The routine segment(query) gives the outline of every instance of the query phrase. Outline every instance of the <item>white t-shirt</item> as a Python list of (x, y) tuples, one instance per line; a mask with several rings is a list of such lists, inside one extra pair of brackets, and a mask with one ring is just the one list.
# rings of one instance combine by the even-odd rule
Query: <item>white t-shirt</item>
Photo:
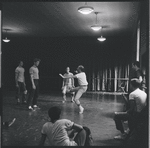
[(17, 80), (20, 82), (24, 82), (24, 73), (25, 71), (23, 67), (19, 67), (19, 66), (15, 69), (15, 73), (19, 74), (18, 75)]
[(74, 141), (70, 141), (69, 137), (68, 136), (67, 130), (71, 130), (72, 127), (74, 123), (67, 119), (61, 119), (59, 120), (58, 120), (54, 123), (48, 122), (44, 124), (42, 128), (41, 133), (46, 135), (48, 139), (51, 146), (77, 146), (77, 145)]
[(31, 75), (33, 75), (33, 79), (39, 79), (39, 71), (37, 67), (33, 66), (29, 69), (30, 76)]
[(142, 110), (146, 105), (147, 94), (143, 91), (138, 88), (137, 89), (130, 93), (129, 98), (129, 100), (135, 100), (136, 104), (136, 112), (141, 112)]
[(84, 85), (88, 85), (88, 83), (86, 79), (86, 74), (83, 72), (79, 73), (75, 75), (77, 77), (79, 86)]
[[(67, 78), (69, 79), (64, 79), (64, 85), (69, 85), (70, 86), (71, 85), (72, 87), (72, 78)], [(66, 76), (72, 76), (73, 74), (69, 72), (69, 74), (67, 73), (64, 74), (64, 78)]]

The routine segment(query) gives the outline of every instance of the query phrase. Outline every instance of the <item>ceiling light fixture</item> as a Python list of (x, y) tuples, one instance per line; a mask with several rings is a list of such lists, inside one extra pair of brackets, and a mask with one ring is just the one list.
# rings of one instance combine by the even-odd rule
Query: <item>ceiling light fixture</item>
[(91, 29), (95, 31), (98, 31), (103, 28), (98, 24), (97, 23), (97, 16), (98, 12), (95, 12), (96, 18), (96, 24), (91, 26)]
[(102, 42), (106, 40), (106, 38), (102, 36), (96, 39), (100, 41)]
[(101, 37), (97, 38), (97, 41), (98, 39), (101, 43), (102, 42), (106, 40), (106, 38), (102, 36), (102, 28), (101, 31)]
[[(8, 42), (10, 42), (10, 38), (9, 40), (7, 37), (5, 37), (6, 38), (2, 40), (7, 43)], [(6, 36), (7, 36), (7, 33), (8, 29), (5, 29), (6, 33)]]
[(78, 11), (81, 13), (86, 15), (89, 14), (94, 11), (94, 8), (90, 6), (87, 5), (87, 2), (85, 2), (85, 6), (82, 6), (78, 8)]

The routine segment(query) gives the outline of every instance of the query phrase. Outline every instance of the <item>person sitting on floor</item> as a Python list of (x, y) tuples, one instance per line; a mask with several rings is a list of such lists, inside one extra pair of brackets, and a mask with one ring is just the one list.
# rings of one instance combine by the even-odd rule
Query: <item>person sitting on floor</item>
[(129, 95), (129, 102), (130, 106), (128, 110), (125, 112), (115, 112), (114, 121), (115, 119), (116, 129), (121, 131), (122, 135), (116, 136), (113, 138), (118, 139), (125, 139), (127, 137), (127, 133), (124, 131), (124, 127), (123, 126), (122, 121), (128, 121), (128, 124), (130, 132), (134, 129), (136, 122), (136, 117), (138, 117), (138, 115), (143, 109), (146, 105), (147, 95), (145, 92), (139, 89), (140, 85), (141, 84), (139, 80), (135, 78), (136, 79), (131, 79), (130, 87), (132, 92)]
[[(86, 132), (81, 125), (76, 124), (73, 122), (67, 119), (60, 119), (61, 111), (62, 110), (58, 107), (51, 107), (48, 112), (48, 114), (50, 118), (50, 122), (46, 122), (43, 126), (41, 132), (42, 136), (39, 145), (42, 146), (43, 146), (46, 139), (47, 137), (49, 141), (49, 143), (52, 146), (83, 146), (85, 145), (86, 137)], [(68, 132), (71, 131), (70, 133)], [(72, 141), (71, 139), (72, 137)]]

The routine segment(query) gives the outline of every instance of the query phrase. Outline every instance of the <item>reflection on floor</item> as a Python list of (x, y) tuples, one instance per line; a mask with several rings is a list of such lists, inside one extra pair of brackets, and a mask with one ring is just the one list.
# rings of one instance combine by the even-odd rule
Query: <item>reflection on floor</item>
[[(48, 119), (47, 110), (52, 106), (60, 106), (62, 109), (62, 113), (61, 118), (70, 119), (76, 123), (88, 126), (91, 130), (94, 140), (94, 145), (99, 146), (121, 146), (123, 142), (114, 140), (114, 136), (121, 133), (115, 129), (115, 125), (113, 120), (113, 116), (115, 111), (122, 111), (123, 105), (123, 98), (119, 95), (105, 95), (97, 93), (87, 93), (83, 95), (81, 99), (81, 103), (85, 109), (84, 113), (80, 115), (77, 107), (73, 102), (72, 104), (69, 94), (67, 97), (67, 102), (63, 104), (62, 101), (62, 97), (60, 93), (49, 93), (51, 94), (46, 93), (40, 94), (38, 101), (38, 105), (40, 106), (40, 110), (33, 111), (29, 111), (25, 105), (16, 105), (15, 95), (14, 91), (13, 93), (8, 93), (3, 96), (3, 121), (7, 121), (16, 118), (15, 122), (10, 128), (3, 126), (2, 135), (3, 146), (34, 146), (38, 145), (41, 134), (41, 130), (42, 126)], [(48, 145), (48, 141), (46, 141), (45, 145)]]

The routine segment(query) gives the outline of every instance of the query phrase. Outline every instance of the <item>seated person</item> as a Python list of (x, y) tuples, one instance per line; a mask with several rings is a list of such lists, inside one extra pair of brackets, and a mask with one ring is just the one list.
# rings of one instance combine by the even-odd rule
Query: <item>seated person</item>
[[(51, 107), (48, 112), (48, 114), (50, 118), (50, 122), (45, 123), (43, 126), (41, 131), (42, 135), (41, 140), (39, 145), (42, 146), (43, 146), (46, 139), (47, 138), (48, 138), (50, 146), (84, 146), (86, 138), (86, 132), (81, 125), (76, 124), (67, 119), (60, 119), (61, 109), (57, 107)], [(69, 132), (69, 131), (71, 131), (70, 135)], [(69, 139), (72, 138), (73, 140)], [(76, 136), (75, 134), (76, 132)]]
[(122, 121), (128, 121), (129, 130), (132, 131), (134, 129), (136, 121), (136, 118), (144, 108), (145, 107), (147, 103), (146, 104), (147, 94), (145, 92), (139, 89), (140, 85), (140, 83), (138, 79), (131, 79), (130, 87), (132, 92), (129, 95), (129, 105), (130, 103), (129, 109), (125, 112), (115, 112), (114, 121), (115, 119), (116, 129), (121, 131), (122, 135), (116, 136), (113, 138), (118, 139), (125, 139), (127, 135), (122, 124)]

